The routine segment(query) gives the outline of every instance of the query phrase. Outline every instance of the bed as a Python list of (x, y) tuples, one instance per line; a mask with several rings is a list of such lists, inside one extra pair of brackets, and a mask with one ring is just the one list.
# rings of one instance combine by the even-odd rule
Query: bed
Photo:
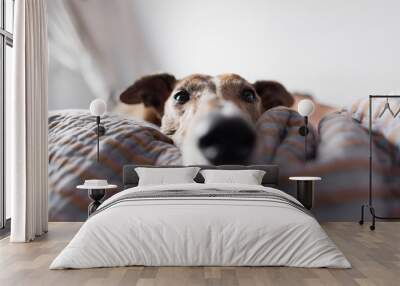
[(153, 266), (279, 266), (349, 268), (350, 264), (343, 254), (329, 238), (312, 214), (307, 210), (294, 198), (278, 189), (279, 167), (272, 165), (242, 166), (197, 166), (201, 171), (210, 169), (227, 170), (264, 170), (260, 185), (229, 183), (206, 183), (200, 171), (194, 178), (194, 183), (154, 185), (138, 185), (139, 178), (134, 165), (124, 166), (124, 190), (106, 200), (90, 218), (86, 221), (73, 239), (51, 264), (50, 269), (109, 267), (136, 265)]

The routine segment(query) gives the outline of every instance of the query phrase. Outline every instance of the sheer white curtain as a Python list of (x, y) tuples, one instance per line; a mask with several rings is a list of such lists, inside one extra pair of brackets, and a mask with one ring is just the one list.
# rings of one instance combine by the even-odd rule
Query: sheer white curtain
[(9, 185), (12, 193), (11, 230), (10, 241), (15, 242), (28, 242), (47, 231), (48, 223), (48, 192), (47, 169), (48, 162), (47, 139), (47, 108), (48, 64), (47, 25), (46, 0), (21, 0), (15, 2), (15, 26), (14, 51), (13, 91), (10, 98), (5, 99), (10, 101), (10, 109), (7, 113), (7, 136), (10, 136), (7, 147), (7, 166), (10, 170)]

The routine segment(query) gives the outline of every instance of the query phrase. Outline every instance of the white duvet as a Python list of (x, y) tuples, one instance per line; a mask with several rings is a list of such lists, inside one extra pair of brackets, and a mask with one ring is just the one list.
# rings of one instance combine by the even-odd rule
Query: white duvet
[(221, 266), (283, 266), (349, 268), (350, 264), (341, 252), (329, 238), (314, 217), (296, 207), (278, 200), (266, 200), (261, 198), (231, 197), (196, 197), (146, 198), (130, 200), (119, 200), (137, 192), (156, 191), (164, 192), (169, 190), (196, 191), (205, 193), (210, 189), (221, 191), (235, 191), (244, 190), (263, 191), (280, 196), (289, 201), (299, 204), (294, 198), (276, 189), (251, 185), (211, 184), (193, 184), (135, 187), (116, 194), (101, 205), (98, 212), (87, 220), (72, 240), (51, 264), (50, 269), (108, 267), (134, 265), (157, 266), (204, 266), (208, 265)]

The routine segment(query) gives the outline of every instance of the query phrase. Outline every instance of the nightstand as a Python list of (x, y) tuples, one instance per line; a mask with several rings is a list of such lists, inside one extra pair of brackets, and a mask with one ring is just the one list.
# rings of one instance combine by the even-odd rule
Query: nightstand
[(314, 193), (315, 181), (318, 181), (322, 179), (319, 177), (310, 177), (304, 176), (302, 177), (290, 177), (289, 180), (296, 181), (297, 183), (297, 198), (304, 206), (306, 208), (309, 210), (312, 208), (314, 199)]
[(117, 188), (117, 185), (94, 186), (86, 185), (80, 185), (76, 187), (78, 188), (76, 189), (84, 189), (88, 191), (88, 194), (89, 198), (93, 201), (89, 204), (88, 209), (88, 216), (89, 216), (94, 212), (95, 212), (100, 205), (101, 201), (104, 197), (107, 190), (111, 190)]

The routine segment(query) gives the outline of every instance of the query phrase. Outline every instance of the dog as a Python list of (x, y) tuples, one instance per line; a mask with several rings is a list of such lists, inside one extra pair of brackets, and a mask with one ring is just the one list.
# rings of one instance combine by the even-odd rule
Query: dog
[(131, 104), (143, 103), (145, 107), (144, 119), (161, 126), (161, 131), (170, 137), (181, 150), (184, 164), (210, 164), (214, 165), (229, 164), (245, 164), (251, 160), (256, 142), (255, 123), (264, 111), (277, 106), (292, 106), (294, 102), (293, 98), (283, 85), (274, 81), (258, 81), (254, 83), (250, 83), (237, 74), (225, 74), (214, 76), (199, 74), (194, 74), (178, 80), (172, 75), (164, 73), (146, 76), (139, 79), (119, 96), (122, 103)]

